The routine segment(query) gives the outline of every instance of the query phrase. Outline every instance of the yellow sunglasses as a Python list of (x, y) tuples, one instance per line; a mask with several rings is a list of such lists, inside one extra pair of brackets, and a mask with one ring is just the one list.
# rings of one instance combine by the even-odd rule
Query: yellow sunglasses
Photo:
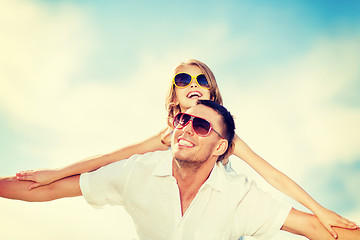
[(189, 86), (193, 80), (194, 79), (196, 80), (197, 84), (201, 87), (205, 89), (210, 89), (210, 87), (209, 83), (204, 74), (200, 74), (196, 76), (191, 76), (190, 74), (186, 73), (177, 73), (173, 79), (173, 83), (174, 83), (176, 87), (181, 88), (185, 88)]

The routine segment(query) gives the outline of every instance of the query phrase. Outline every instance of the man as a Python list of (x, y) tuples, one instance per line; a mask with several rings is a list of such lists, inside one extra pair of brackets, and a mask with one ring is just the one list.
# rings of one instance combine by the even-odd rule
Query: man
[[(229, 150), (234, 134), (234, 122), (229, 112), (223, 107), (211, 101), (201, 100), (199, 104), (188, 110), (185, 114), (181, 113), (175, 117), (174, 122), (175, 127), (172, 138), (172, 151), (155, 152), (142, 155), (136, 155), (127, 160), (117, 162), (102, 168), (94, 172), (67, 178), (46, 186), (29, 191), (27, 187), (32, 183), (18, 181), (14, 178), (0, 178), (0, 197), (30, 201), (47, 201), (60, 198), (83, 195), (92, 206), (115, 205), (123, 205), (134, 221), (140, 239), (237, 239), (243, 235), (255, 236), (260, 239), (268, 239), (280, 229), (308, 237), (310, 239), (333, 239), (314, 216), (296, 210), (273, 199), (267, 194), (261, 191), (252, 183), (248, 182), (245, 176), (230, 176), (218, 162)], [(339, 239), (360, 239), (360, 230), (351, 230), (337, 229)]]

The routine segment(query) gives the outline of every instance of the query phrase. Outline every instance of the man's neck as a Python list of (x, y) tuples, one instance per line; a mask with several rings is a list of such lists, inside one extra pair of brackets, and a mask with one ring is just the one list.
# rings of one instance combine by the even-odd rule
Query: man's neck
[(201, 187), (208, 178), (214, 166), (215, 161), (205, 161), (202, 165), (195, 167), (190, 167), (185, 166), (174, 159), (173, 162), (173, 175), (177, 181), (178, 186), (179, 190), (181, 203), (182, 207), (182, 214), (184, 214)]

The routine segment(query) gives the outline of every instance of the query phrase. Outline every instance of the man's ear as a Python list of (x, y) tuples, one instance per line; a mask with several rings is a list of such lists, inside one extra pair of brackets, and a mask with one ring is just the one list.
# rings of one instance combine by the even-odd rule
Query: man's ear
[(228, 147), (228, 141), (226, 139), (223, 139), (219, 140), (219, 142), (215, 150), (215, 151), (214, 155), (219, 156), (223, 155), (226, 151)]

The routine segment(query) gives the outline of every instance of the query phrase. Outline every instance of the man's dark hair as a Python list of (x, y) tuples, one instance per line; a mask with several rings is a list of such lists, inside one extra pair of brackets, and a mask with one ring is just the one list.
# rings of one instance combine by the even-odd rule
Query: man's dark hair
[(200, 105), (204, 105), (212, 109), (218, 113), (222, 118), (224, 128), (222, 132), (222, 136), (228, 141), (228, 147), (226, 151), (223, 155), (219, 156), (218, 161), (223, 159), (228, 156), (229, 151), (232, 151), (233, 145), (233, 141), (235, 133), (235, 125), (233, 117), (229, 111), (224, 107), (213, 101), (209, 100), (198, 100), (197, 104)]

